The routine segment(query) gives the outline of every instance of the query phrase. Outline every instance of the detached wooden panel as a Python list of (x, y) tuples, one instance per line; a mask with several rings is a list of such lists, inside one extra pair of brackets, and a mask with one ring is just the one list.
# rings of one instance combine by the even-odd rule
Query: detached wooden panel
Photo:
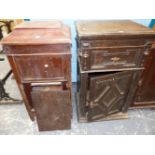
[(70, 129), (71, 127), (71, 111), (70, 94), (69, 90), (52, 90), (50, 89), (52, 88), (43, 86), (44, 87), (38, 87), (33, 89), (32, 92), (32, 98), (34, 106), (34, 108), (36, 109), (37, 123), (38, 121), (39, 130), (42, 131), (57, 130)]

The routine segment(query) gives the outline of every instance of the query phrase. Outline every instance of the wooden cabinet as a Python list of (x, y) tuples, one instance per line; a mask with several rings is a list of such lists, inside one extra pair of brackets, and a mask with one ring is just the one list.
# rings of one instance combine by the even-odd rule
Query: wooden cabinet
[(133, 103), (136, 90), (142, 73), (145, 67), (145, 64), (148, 60), (149, 50), (155, 37), (155, 32), (152, 30), (131, 21), (77, 21), (76, 24), (77, 34), (78, 56), (78, 85), (77, 89), (78, 93), (77, 97), (78, 105), (78, 114), (80, 122), (88, 122), (111, 119), (115, 119), (126, 118), (127, 111), (129, 106)]
[(17, 26), (13, 32), (8, 36), (1, 41), (3, 45), (5, 54), (7, 55), (18, 85), (22, 95), (28, 112), (32, 120), (37, 119), (39, 130), (42, 131), (56, 130), (69, 129), (71, 128), (71, 114), (72, 110), (71, 101), (71, 92), (72, 88), (71, 79), (71, 46), (70, 29), (57, 20), (52, 22), (26, 22), (21, 24)]
[(144, 69), (139, 81), (135, 96), (135, 100), (134, 101), (131, 105), (132, 108), (155, 108), (155, 46), (153, 45), (148, 56), (148, 58), (145, 64), (145, 69)]

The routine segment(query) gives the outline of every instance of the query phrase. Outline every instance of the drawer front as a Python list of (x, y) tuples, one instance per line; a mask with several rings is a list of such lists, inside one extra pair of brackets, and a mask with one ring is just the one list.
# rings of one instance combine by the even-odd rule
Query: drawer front
[(42, 53), (42, 55), (46, 53), (54, 54), (55, 53), (66, 53), (70, 54), (70, 44), (62, 44), (56, 45), (58, 44), (55, 44), (51, 45), (20, 45), (22, 46), (16, 45), (11, 45), (13, 46), (9, 45), (11, 46), (4, 45), (4, 53), (7, 55), (14, 55), (29, 54), (37, 54), (35, 55), (39, 54), (41, 55)]
[(117, 48), (113, 49), (104, 49), (98, 50), (100, 49), (86, 50), (82, 50), (82, 51), (79, 56), (80, 56), (80, 63), (82, 67), (83, 70), (106, 70), (110, 69), (110, 70), (130, 68), (138, 68), (143, 66), (143, 57), (144, 53), (143, 50), (145, 49), (135, 48), (127, 48), (129, 49), (123, 48)]
[(35, 86), (32, 90), (31, 94), (32, 98), (33, 105), (35, 109), (36, 113), (38, 126), (40, 131), (61, 130), (66, 129), (70, 129), (71, 127), (71, 106), (70, 91), (68, 90), (64, 90), (57, 86)]
[(64, 79), (69, 80), (70, 80), (70, 55), (47, 55), (43, 56), (41, 55), (38, 55), (34, 56), (14, 56), (14, 60), (21, 78), (21, 80), (25, 81), (36, 80), (59, 80), (63, 81)]
[(136, 46), (142, 46), (147, 45), (152, 43), (145, 40), (133, 39), (129, 39), (127, 40), (101, 40), (85, 41), (80, 41), (79, 45), (80, 45), (81, 48), (96, 48), (100, 47), (104, 48), (107, 47), (121, 47), (125, 46), (123, 47)]

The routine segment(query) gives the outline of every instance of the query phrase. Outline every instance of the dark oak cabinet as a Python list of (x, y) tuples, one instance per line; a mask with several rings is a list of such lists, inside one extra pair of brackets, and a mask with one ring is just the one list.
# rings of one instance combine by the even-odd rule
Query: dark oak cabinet
[(153, 46), (151, 50), (147, 60), (145, 64), (145, 69), (144, 69), (139, 81), (135, 96), (135, 100), (131, 105), (132, 108), (155, 108), (155, 46)]
[[(148, 57), (147, 61), (145, 63), (145, 69), (143, 71), (138, 83), (138, 85), (135, 96), (134, 102), (131, 103), (131, 108), (155, 108), (155, 38), (152, 45), (152, 46), (148, 53), (149, 54)], [(155, 26), (154, 29), (155, 31)]]
[(40, 131), (58, 130), (67, 129), (71, 129), (71, 112), (72, 114), (71, 97), (72, 86), (71, 79), (71, 41), (70, 28), (58, 21), (53, 21), (49, 22), (26, 22), (16, 27), (14, 31), (8, 36), (2, 40), (4, 51), (8, 58), (21, 93), (26, 107), (31, 119), (33, 120), (36, 118), (38, 125)]
[[(150, 48), (151, 48), (153, 39), (155, 39), (155, 33), (154, 31), (134, 22), (125, 20), (123, 21), (77, 21), (76, 24), (77, 35), (78, 55), (78, 85), (77, 90), (78, 114), (80, 122), (89, 122), (103, 120), (126, 118), (128, 108), (135, 102), (135, 98), (139, 82), (140, 84), (140, 77), (142, 77), (147, 62), (150, 56)], [(138, 91), (136, 99), (141, 99), (145, 97), (145, 96), (149, 97), (146, 93), (144, 89), (140, 88), (142, 91)], [(150, 73), (152, 78), (152, 73)]]

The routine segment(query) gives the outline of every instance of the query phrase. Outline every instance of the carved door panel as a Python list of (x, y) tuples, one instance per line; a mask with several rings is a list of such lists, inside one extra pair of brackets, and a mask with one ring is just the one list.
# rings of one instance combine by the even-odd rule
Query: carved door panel
[(128, 91), (130, 84), (132, 76), (132, 72), (128, 71), (123, 71), (125, 72), (121, 72), (111, 73), (107, 75), (103, 75), (94, 76), (90, 77), (90, 93), (88, 111), (88, 116), (87, 114), (88, 121), (94, 121), (99, 120), (111, 114), (117, 113), (122, 111), (122, 107), (124, 106), (126, 97), (128, 93)]

